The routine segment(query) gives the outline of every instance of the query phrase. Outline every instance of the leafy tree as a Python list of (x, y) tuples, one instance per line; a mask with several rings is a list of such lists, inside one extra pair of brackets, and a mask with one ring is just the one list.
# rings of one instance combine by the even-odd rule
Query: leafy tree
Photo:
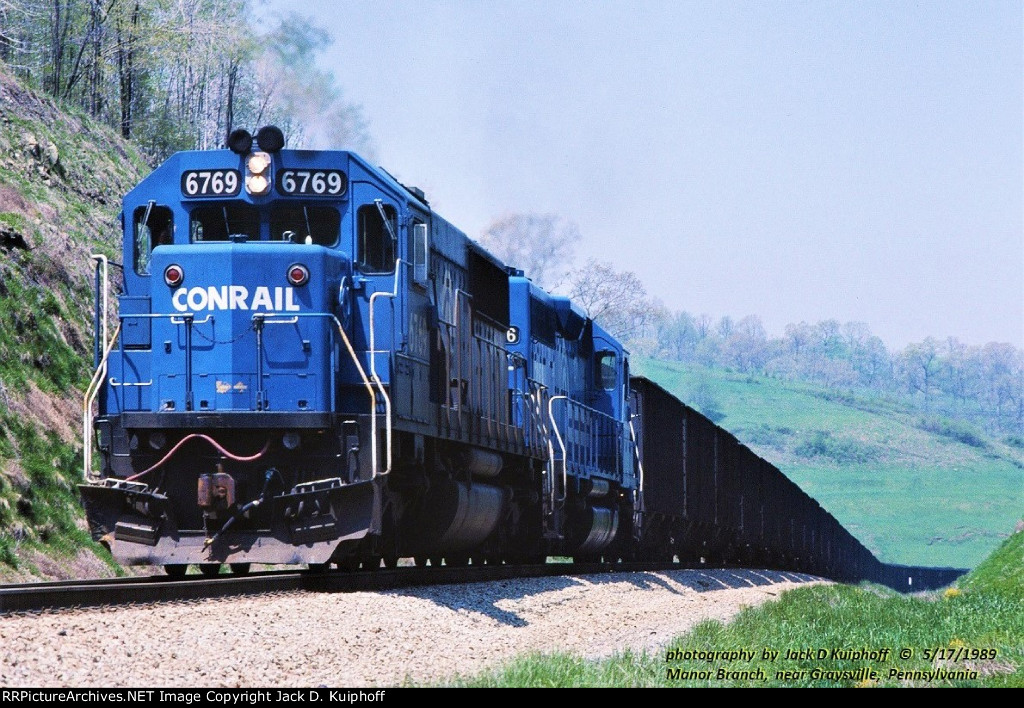
[(351, 147), (372, 154), (372, 145), (360, 106), (346, 101), (332, 74), (316, 69), (316, 59), (331, 43), (330, 35), (297, 15), (288, 15), (266, 30), (253, 26), (250, 0), (0, 0), (0, 59), (12, 67), (25, 83), (66, 103), (80, 107), (145, 148), (157, 161), (179, 149), (204, 149), (222, 147), (229, 132), (238, 125), (252, 130), (272, 122), (284, 129), (292, 147)]
[(938, 356), (939, 344), (934, 338), (928, 337), (922, 343), (908, 345), (901, 357), (906, 381), (911, 390), (923, 393), (925, 411), (930, 411), (931, 396), (940, 367)]

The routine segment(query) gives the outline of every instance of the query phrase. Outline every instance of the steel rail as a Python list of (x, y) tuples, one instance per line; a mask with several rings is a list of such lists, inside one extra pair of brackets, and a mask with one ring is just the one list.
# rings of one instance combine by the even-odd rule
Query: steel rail
[(321, 592), (383, 591), (418, 586), (494, 581), (527, 578), (685, 569), (686, 565), (661, 563), (630, 563), (626, 564), (554, 562), (534, 565), (488, 565), (384, 568), (354, 572), (297, 570), (255, 572), (242, 576), (228, 574), (212, 577), (198, 575), (175, 578), (161, 575), (130, 578), (97, 579), (76, 581), (51, 581), (0, 586), (0, 616), (7, 614), (166, 602), (177, 602), (296, 591)]

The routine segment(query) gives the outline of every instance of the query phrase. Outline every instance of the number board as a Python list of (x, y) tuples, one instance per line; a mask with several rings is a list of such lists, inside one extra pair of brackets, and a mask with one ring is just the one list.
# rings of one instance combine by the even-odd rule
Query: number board
[(278, 172), (277, 179), (277, 188), (280, 193), (287, 195), (338, 197), (346, 192), (348, 180), (344, 172), (336, 170), (308, 170), (286, 169)]
[(239, 192), (241, 187), (241, 177), (239, 171), (231, 169), (219, 169), (217, 170), (189, 170), (182, 173), (181, 180), (181, 191), (187, 198), (236, 196)]

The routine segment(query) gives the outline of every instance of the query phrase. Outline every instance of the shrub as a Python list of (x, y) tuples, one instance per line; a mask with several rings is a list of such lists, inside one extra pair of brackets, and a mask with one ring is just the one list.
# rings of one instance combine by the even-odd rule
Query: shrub
[(973, 447), (984, 449), (989, 446), (983, 435), (972, 426), (966, 422), (947, 419), (927, 418), (921, 418), (918, 427), (922, 429)]
[(834, 437), (830, 432), (818, 430), (810, 434), (793, 450), (796, 455), (807, 458), (822, 457), (840, 464), (862, 464), (877, 460), (881, 453), (877, 447), (851, 439)]

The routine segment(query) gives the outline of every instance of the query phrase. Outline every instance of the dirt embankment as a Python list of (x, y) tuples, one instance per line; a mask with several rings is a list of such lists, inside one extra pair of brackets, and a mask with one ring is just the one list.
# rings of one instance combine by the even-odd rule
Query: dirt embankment
[(101, 253), (119, 263), (121, 229), (118, 217), (121, 197), (149, 168), (140, 152), (106, 127), (22, 86), (4, 65), (0, 64), (0, 579), (72, 576), (110, 570), (87, 552), (85, 569), (73, 549), (79, 544), (71, 529), (80, 522), (74, 485), (80, 480), (81, 392), (88, 380), (92, 359), (92, 253)]

